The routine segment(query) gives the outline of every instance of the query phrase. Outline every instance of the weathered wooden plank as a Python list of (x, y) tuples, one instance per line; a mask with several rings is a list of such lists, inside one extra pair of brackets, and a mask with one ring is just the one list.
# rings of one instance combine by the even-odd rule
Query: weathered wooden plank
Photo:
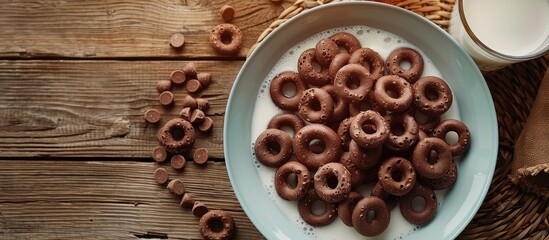
[[(165, 187), (155, 184), (152, 173), (159, 166), (153, 163), (98, 161), (93, 162), (75, 161), (41, 161), (1, 160), (0, 165), (0, 239), (3, 239), (135, 239), (146, 235), (176, 239), (201, 239), (198, 229), (198, 219), (189, 211), (179, 207), (180, 198), (173, 196)], [(212, 209), (221, 209), (231, 212), (237, 225), (237, 234), (234, 239), (258, 239), (263, 238), (251, 223), (242, 210), (231, 188), (224, 163), (209, 162), (206, 167), (199, 167), (190, 161), (182, 171), (175, 171), (168, 166), (164, 166), (169, 172), (171, 177), (182, 179), (186, 187), (186, 191)]]
[[(208, 38), (210, 30), (222, 21), (218, 14), (221, 6), (231, 4), (237, 11), (233, 23), (242, 29), (244, 37), (243, 47), (240, 56), (244, 56), (260, 34), (284, 8), (279, 4), (275, 4), (270, 1), (228, 0), (219, 1), (199, 0), (140, 0), (136, 1), (122, 0), (82, 1), (77, 0), (59, 1), (23, 0), (19, 1), (0, 1), (0, 57), (30, 58), (35, 57), (67, 57), (90, 58), (121, 57), (205, 57), (218, 56), (209, 45)], [(186, 44), (182, 52), (171, 48), (168, 43), (170, 36), (177, 31), (186, 35)]]
[[(171, 108), (165, 108), (157, 101), (158, 93), (155, 87), (156, 80), (167, 79), (171, 71), (186, 65), (185, 61), (65, 61), (51, 60), (41, 61), (28, 60), (24, 61), (0, 61), (0, 157), (71, 156), (100, 157), (148, 157), (152, 148), (157, 144), (156, 133), (162, 124), (152, 125), (144, 122), (143, 113), (150, 108), (156, 108), (165, 112), (162, 123), (178, 115), (183, 97), (188, 94), (182, 85), (174, 90), (176, 105)], [(195, 61), (198, 70), (212, 73), (212, 83), (207, 89), (193, 96), (207, 98), (212, 106), (206, 113), (214, 119), (214, 127), (210, 134), (200, 134), (194, 146), (208, 148), (212, 157), (223, 158), (222, 123), (226, 104), (230, 89), (242, 62), (234, 61)]]

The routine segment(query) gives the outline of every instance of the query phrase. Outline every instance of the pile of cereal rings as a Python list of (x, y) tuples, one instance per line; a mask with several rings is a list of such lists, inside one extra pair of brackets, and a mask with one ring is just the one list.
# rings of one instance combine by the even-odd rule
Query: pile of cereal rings
[[(274, 104), (284, 111), (271, 119), (266, 130), (259, 135), (254, 144), (254, 152), (257, 160), (266, 166), (276, 168), (274, 183), (277, 194), (287, 201), (298, 201), (298, 211), (303, 220), (313, 226), (326, 226), (339, 217), (343, 223), (365, 236), (377, 236), (385, 231), (390, 222), (390, 211), (398, 205), (404, 218), (412, 224), (423, 225), (432, 220), (437, 210), (437, 197), (434, 191), (452, 187), (457, 178), (458, 169), (453, 157), (463, 154), (470, 144), (470, 134), (466, 125), (458, 120), (440, 118), (452, 105), (453, 98), (450, 86), (442, 79), (435, 76), (423, 76), (424, 61), (420, 53), (415, 49), (403, 47), (395, 50), (384, 60), (375, 50), (362, 46), (358, 39), (350, 33), (340, 32), (319, 41), (316, 46), (301, 53), (298, 61), (297, 72), (287, 71), (279, 73), (271, 82), (270, 95)], [(362, 196), (356, 189), (365, 184), (372, 184), (371, 196)], [(425, 203), (422, 210), (411, 206), (415, 197), (423, 198)], [(324, 211), (320, 214), (312, 211), (313, 203), (319, 201), (324, 204)], [(446, 140), (446, 136), (450, 131), (458, 135), (457, 142)], [(283, 91), (289, 84), (296, 88), (295, 94), (288, 94)], [(408, 62), (411, 67), (402, 67), (404, 62)]]

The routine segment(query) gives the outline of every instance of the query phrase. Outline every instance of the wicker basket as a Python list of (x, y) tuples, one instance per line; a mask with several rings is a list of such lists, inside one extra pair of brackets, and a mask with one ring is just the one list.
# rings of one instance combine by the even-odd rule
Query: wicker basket
[[(549, 54), (537, 59), (512, 65), (500, 70), (484, 74), (492, 95), (496, 109), (499, 132), (499, 145), (497, 165), (489, 191), (481, 207), (471, 222), (457, 239), (549, 239), (549, 202), (533, 195), (522, 191), (510, 182), (507, 176), (510, 174), (515, 142), (519, 136), (534, 101), (542, 78), (549, 65)], [(407, 0), (405, 1), (397, 1), (396, 5), (414, 12), (432, 21), (446, 31), (448, 27), (450, 14), (456, 0)], [(281, 24), (292, 17), (307, 9), (332, 2), (333, 0), (299, 0), (285, 9), (280, 15), (259, 37), (256, 44), (262, 41), (264, 37)]]

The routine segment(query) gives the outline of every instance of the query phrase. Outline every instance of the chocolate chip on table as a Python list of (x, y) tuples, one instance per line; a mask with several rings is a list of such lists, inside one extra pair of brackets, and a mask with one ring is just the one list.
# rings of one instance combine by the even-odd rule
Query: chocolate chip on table
[(156, 88), (160, 93), (166, 91), (171, 91), (172, 87), (172, 82), (169, 80), (158, 80), (156, 84)]
[(199, 109), (194, 109), (192, 113), (190, 118), (190, 122), (194, 124), (195, 123), (200, 123), (204, 121), (205, 115), (203, 111)]
[(192, 109), (190, 107), (187, 107), (183, 108), (180, 112), (180, 116), (184, 119), (188, 121), (190, 120), (192, 112)]
[(185, 193), (185, 189), (184, 184), (181, 180), (177, 179), (174, 179), (169, 182), (167, 187), (169, 191), (176, 195), (181, 196)]
[(209, 86), (212, 77), (210, 73), (204, 72), (199, 72), (201, 73), (197, 73), (196, 79), (199, 81), (203, 89)]
[(154, 147), (152, 151), (152, 157), (155, 161), (160, 163), (161, 162), (165, 161), (167, 157), (167, 153), (166, 149), (162, 146), (158, 145), (159, 146)]
[(199, 201), (195, 201), (192, 208), (192, 212), (195, 216), (200, 218), (201, 217), (209, 211), (205, 204)]
[(196, 98), (197, 108), (203, 111), (207, 111), (208, 110), (210, 106), (209, 101), (203, 98)]
[(194, 63), (190, 62), (183, 67), (183, 71), (188, 79), (195, 78), (197, 74), (197, 69)]
[(183, 34), (179, 33), (174, 33), (170, 38), (170, 45), (175, 48), (182, 48), (185, 43), (185, 38)]
[(202, 86), (200, 82), (196, 79), (192, 79), (187, 82), (186, 87), (187, 91), (191, 93), (195, 93), (201, 90), (202, 88)]
[(180, 206), (186, 209), (190, 209), (189, 210), (193, 208), (195, 201), (193, 197), (190, 193), (185, 193), (180, 203)]
[(207, 161), (209, 157), (209, 154), (207, 149), (205, 148), (199, 148), (194, 152), (193, 157), (194, 162), (200, 165), (205, 164)]
[(203, 132), (207, 132), (207, 131), (211, 130), (211, 129), (213, 125), (213, 120), (209, 117), (205, 117), (203, 121), (198, 127), (199, 130)]
[(184, 72), (181, 70), (175, 70), (171, 72), (170, 76), (170, 80), (174, 83), (178, 84), (182, 84), (186, 80), (186, 76)]
[(155, 109), (148, 109), (144, 114), (144, 118), (147, 122), (152, 123), (156, 123), (161, 119), (161, 115), (159, 111)]
[(173, 156), (172, 157), (170, 163), (173, 168), (179, 170), (184, 168), (186, 161), (185, 157), (181, 155), (175, 155)]
[(174, 96), (172, 92), (168, 91), (163, 91), (159, 96), (159, 102), (163, 105), (169, 105), (173, 103), (174, 101)]
[(225, 5), (220, 8), (220, 15), (224, 22), (228, 23), (232, 21), (234, 19), (235, 11), (234, 7), (233, 7), (230, 5)]
[(196, 109), (198, 107), (198, 103), (196, 99), (189, 95), (186, 95), (183, 99), (181, 104), (183, 108), (189, 107), (192, 110)]
[(169, 177), (168, 173), (167, 173), (166, 169), (162, 168), (157, 168), (154, 173), (154, 178), (157, 183), (161, 185), (165, 184), (168, 181)]

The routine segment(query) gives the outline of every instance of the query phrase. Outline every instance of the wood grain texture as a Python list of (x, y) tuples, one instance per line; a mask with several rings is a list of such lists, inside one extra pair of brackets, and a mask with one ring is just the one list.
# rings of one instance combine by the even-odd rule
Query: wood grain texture
[[(168, 78), (171, 71), (180, 68), (188, 62), (182, 61), (94, 61), (29, 60), (25, 61), (0, 61), (0, 120), (0, 157), (66, 157), (70, 156), (87, 157), (149, 157), (151, 149), (157, 144), (156, 133), (163, 123), (179, 114), (183, 97), (188, 94), (183, 86), (176, 87), (174, 91), (176, 102), (174, 107), (168, 108), (161, 106), (157, 99), (158, 95), (155, 85), (157, 80)], [(210, 102), (211, 107), (206, 113), (214, 119), (214, 129), (208, 134), (199, 134), (194, 148), (204, 147), (210, 149), (210, 157), (223, 159), (222, 127), (225, 108), (231, 86), (237, 73), (242, 65), (242, 61), (195, 61), (198, 71), (206, 71), (212, 74), (212, 82), (208, 88), (192, 96), (207, 98)], [(147, 124), (143, 118), (143, 113), (150, 108), (155, 108), (164, 112), (162, 122), (158, 124)]]
[[(189, 211), (179, 206), (180, 198), (173, 195), (163, 186), (154, 183), (153, 172), (159, 165), (152, 163), (96, 161), (92, 162), (60, 161), (40, 161), (2, 160), (0, 167), (0, 239), (134, 239), (149, 236), (174, 239), (202, 239), (198, 230), (198, 219)], [(186, 191), (212, 209), (222, 209), (231, 213), (235, 219), (237, 226), (235, 239), (261, 239), (261, 236), (243, 212), (231, 188), (224, 163), (209, 162), (206, 167), (201, 167), (189, 162), (182, 171), (176, 171), (165, 165), (172, 179), (179, 178), (185, 183)]]
[[(209, 45), (208, 38), (210, 30), (222, 21), (219, 15), (219, 10), (225, 3), (234, 6), (236, 13), (233, 23), (243, 31), (244, 41), (240, 56), (245, 56), (249, 48), (253, 45), (263, 29), (283, 11), (283, 7), (268, 0), (253, 1), (245, 0), (218, 1), (204, 0), (109, 0), (91, 1), (69, 0), (33, 0), (11, 1), (1, 0), (0, 7), (0, 57), (24, 58), (43, 57), (51, 57), (55, 58), (66, 57), (86, 58), (125, 57), (199, 57), (218, 56)], [(169, 47), (169, 37), (176, 32), (184, 33), (187, 43), (182, 51), (177, 51)]]

